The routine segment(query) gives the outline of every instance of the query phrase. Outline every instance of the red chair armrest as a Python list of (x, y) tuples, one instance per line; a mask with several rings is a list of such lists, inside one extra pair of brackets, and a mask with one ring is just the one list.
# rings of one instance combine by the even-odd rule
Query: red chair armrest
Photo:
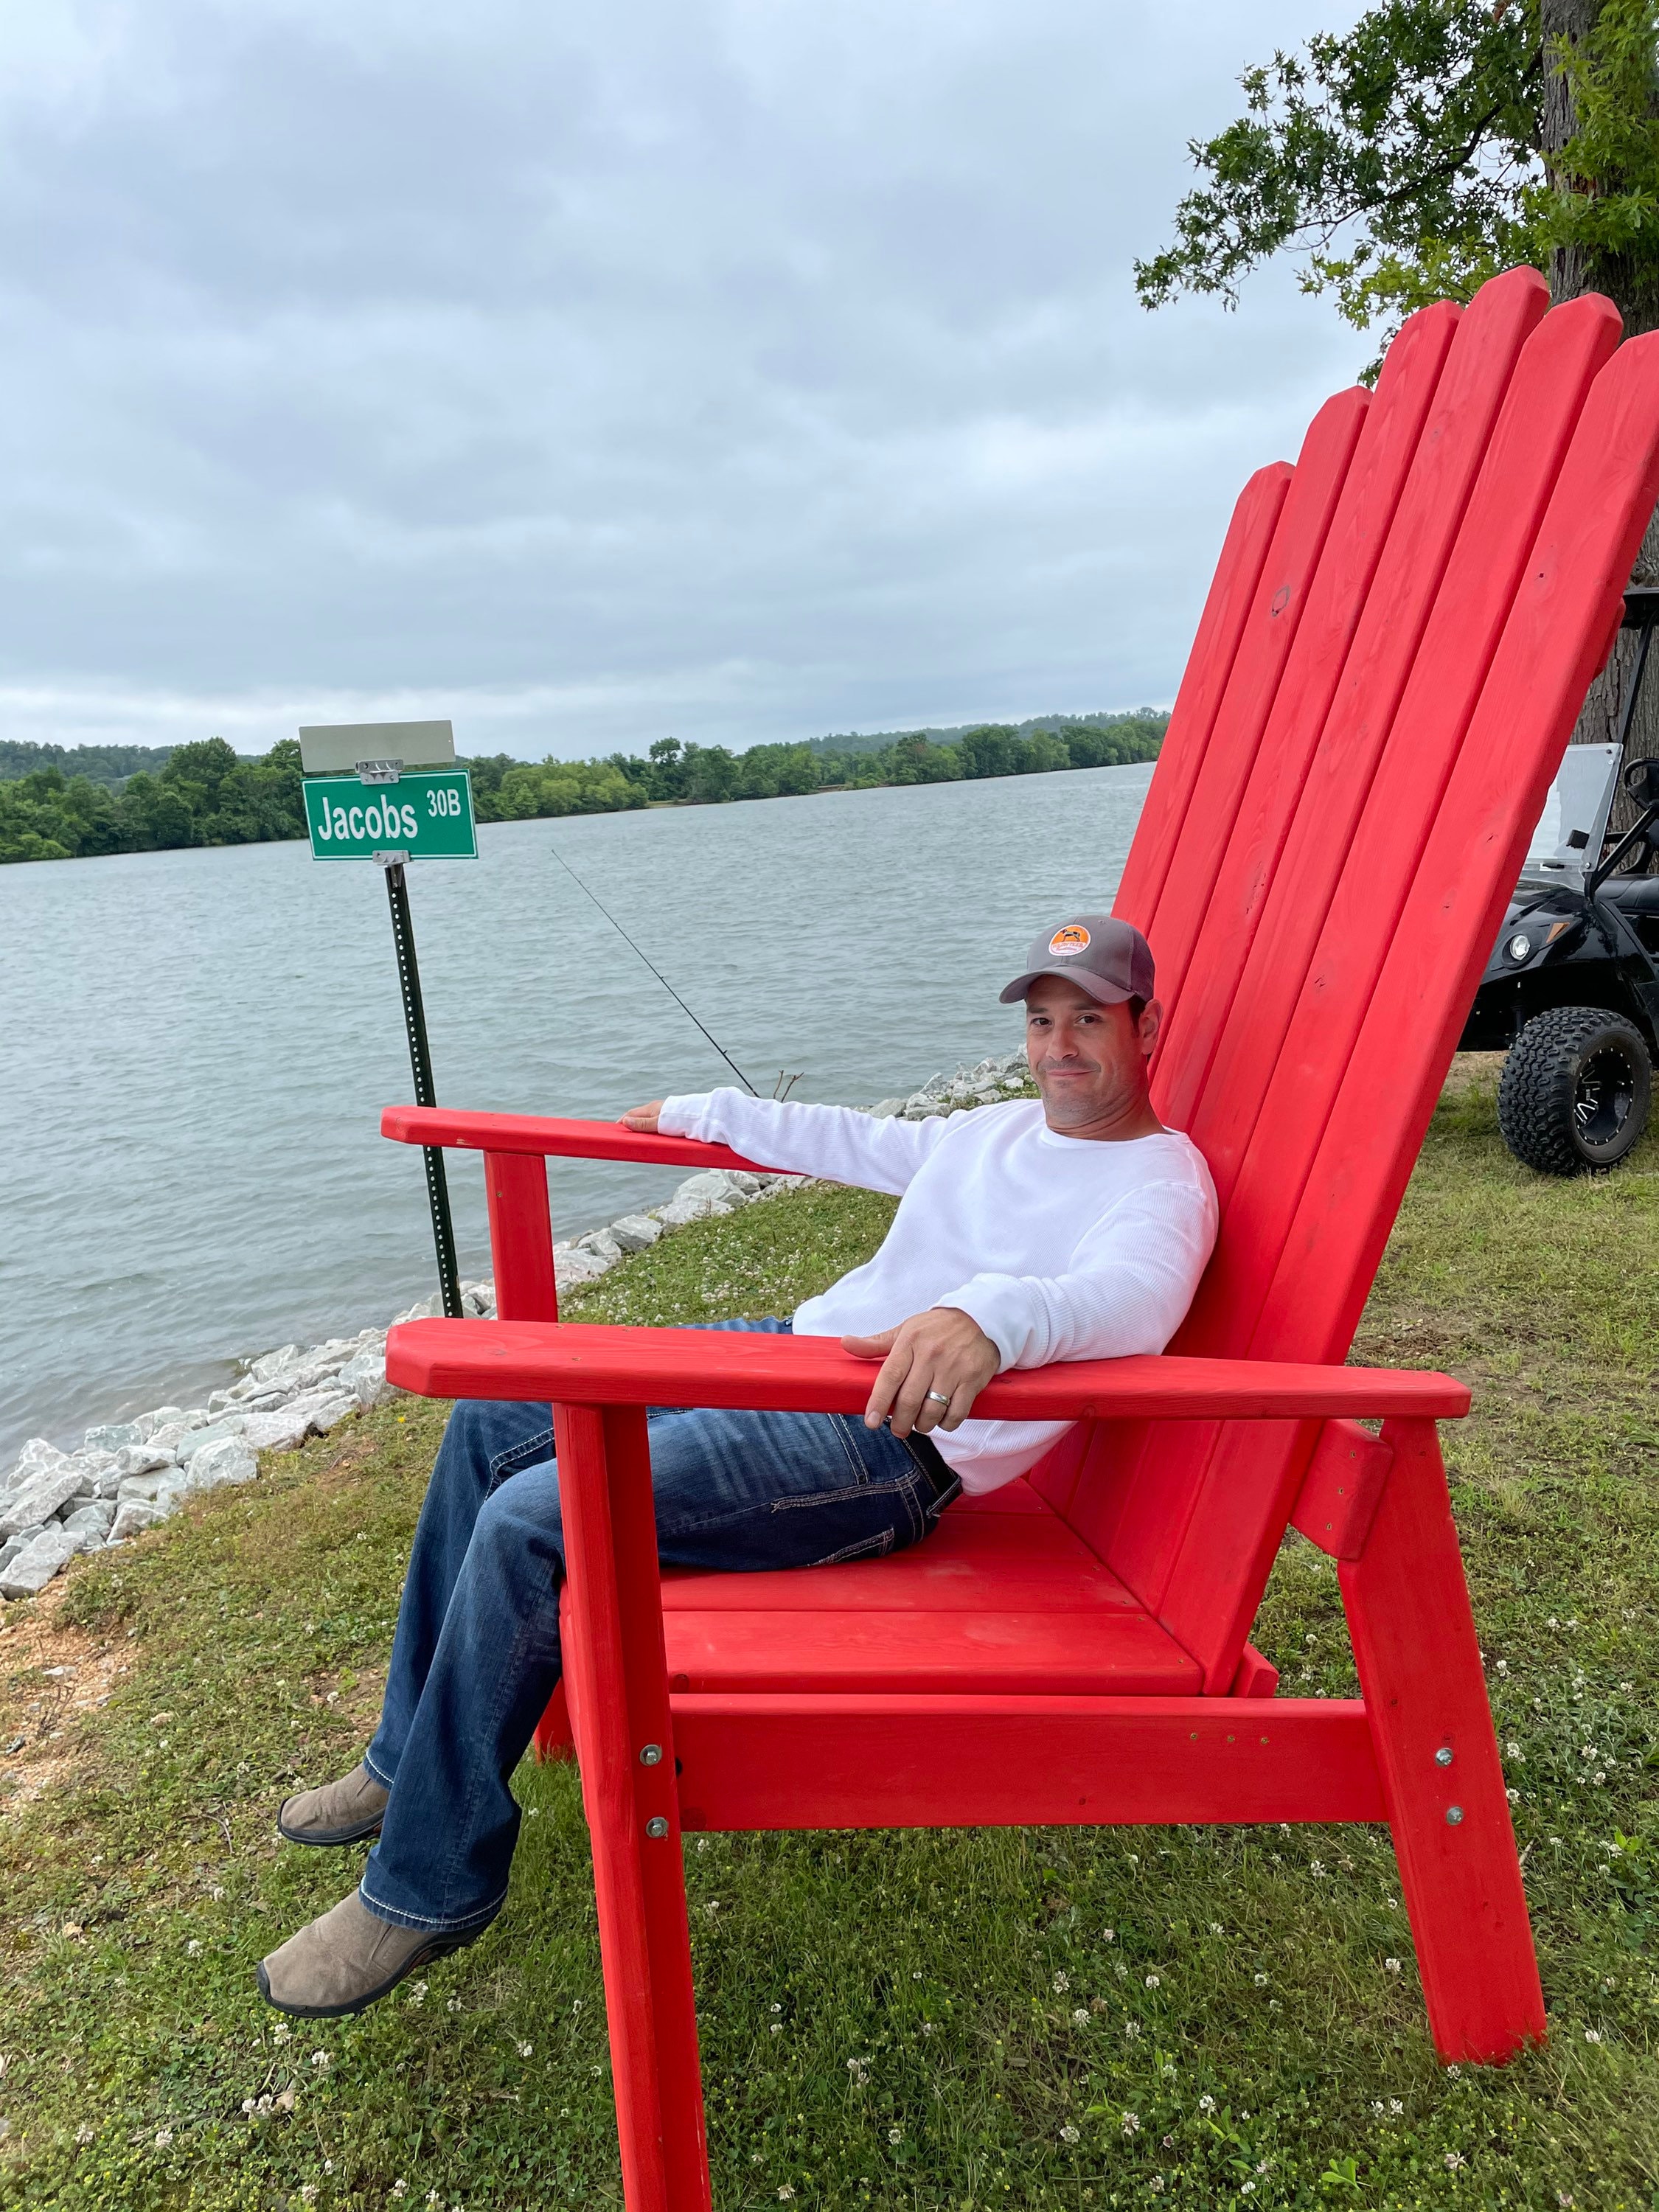
[(747, 1159), (726, 1146), (666, 1135), (647, 1135), (625, 1128), (618, 1122), (482, 1113), (404, 1105), (383, 1109), (380, 1133), (388, 1139), (427, 1147), (447, 1147), (484, 1152), (662, 1164), (691, 1169), (720, 1167), (764, 1173), (780, 1172)]
[[(860, 1413), (867, 1401), (877, 1368), (842, 1352), (836, 1339), (578, 1324), (427, 1321), (402, 1323), (388, 1337), (386, 1372), (391, 1382), (422, 1395), (523, 1401)], [(1470, 1392), (1462, 1382), (1436, 1372), (1166, 1357), (1137, 1357), (1109, 1361), (1059, 1363), (1040, 1370), (1005, 1372), (975, 1401), (975, 1417), (1016, 1419), (1139, 1419), (1460, 1418), (1469, 1409)]]

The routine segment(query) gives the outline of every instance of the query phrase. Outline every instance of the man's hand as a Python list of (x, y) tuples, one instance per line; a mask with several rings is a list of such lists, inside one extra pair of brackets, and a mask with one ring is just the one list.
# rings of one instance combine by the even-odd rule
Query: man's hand
[(656, 1100), (637, 1108), (629, 1109), (620, 1117), (622, 1126), (640, 1133), (659, 1133), (659, 1117), (664, 1101)]
[[(951, 1431), (966, 1418), (979, 1391), (998, 1373), (1000, 1357), (995, 1346), (968, 1314), (953, 1308), (935, 1308), (907, 1320), (896, 1328), (871, 1337), (843, 1336), (842, 1347), (855, 1358), (883, 1360), (863, 1418), (868, 1428), (878, 1428), (890, 1413), (892, 1433), (902, 1439), (914, 1429), (925, 1435), (938, 1426)], [(950, 1402), (944, 1406), (928, 1392), (940, 1392)]]

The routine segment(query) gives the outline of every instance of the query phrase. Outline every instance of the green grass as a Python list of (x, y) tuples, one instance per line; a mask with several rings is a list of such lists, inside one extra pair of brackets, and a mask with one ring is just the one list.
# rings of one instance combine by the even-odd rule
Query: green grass
[[(1442, 1105), (1364, 1322), (1356, 1358), (1450, 1367), (1476, 1384), (1475, 1414), (1445, 1435), (1552, 2013), (1551, 2044), (1501, 2072), (1440, 2069), (1432, 2057), (1386, 1832), (1373, 1829), (1039, 1831), (695, 1838), (686, 1850), (719, 2206), (1650, 2207), (1659, 2203), (1659, 1821), (1654, 1806), (1659, 1635), (1656, 1346), (1659, 1340), (1659, 1144), (1609, 1180), (1560, 1184), (1529, 1177), (1497, 1143), (1489, 1084)], [(0, 2203), (31, 2208), (611, 2205), (619, 2198), (586, 1837), (571, 1771), (524, 1769), (528, 1813), (510, 1908), (483, 1940), (358, 2021), (287, 2030), (254, 1992), (254, 1960), (349, 1886), (359, 1857), (279, 1848), (270, 1813), (284, 1790), (349, 1765), (372, 1723), (405, 1554), (442, 1410), (408, 1400), (273, 1466), (256, 1486), (217, 1494), (125, 1552), (80, 1563), (49, 1628), (13, 1607), (0, 1641), (0, 1723), (25, 1775), (55, 1759), (52, 1785), (1, 1810)], [(585, 1316), (678, 1320), (784, 1310), (867, 1252), (888, 1218), (885, 1200), (818, 1188), (687, 1230), (585, 1294)], [(1256, 1638), (1304, 1695), (1352, 1686), (1334, 1572), (1296, 1538), (1277, 1566)], [(77, 1716), (66, 1692), (96, 1680), (109, 1702)]]

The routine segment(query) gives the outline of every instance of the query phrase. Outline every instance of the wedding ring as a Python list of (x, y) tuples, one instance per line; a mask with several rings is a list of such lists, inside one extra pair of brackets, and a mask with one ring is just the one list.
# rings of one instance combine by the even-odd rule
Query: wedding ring
[(927, 1398), (946, 1406), (950, 1403), (950, 1395), (930, 1389), (926, 1394)]

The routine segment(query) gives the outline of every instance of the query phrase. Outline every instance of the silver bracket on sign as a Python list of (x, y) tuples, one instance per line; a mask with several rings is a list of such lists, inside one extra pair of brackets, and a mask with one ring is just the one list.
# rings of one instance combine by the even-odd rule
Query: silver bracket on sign
[(373, 862), (384, 867), (405, 865), (410, 857), (408, 849), (374, 850), (370, 856)]
[(396, 785), (401, 779), (404, 765), (402, 759), (384, 759), (359, 761), (355, 766), (359, 781), (367, 786)]

